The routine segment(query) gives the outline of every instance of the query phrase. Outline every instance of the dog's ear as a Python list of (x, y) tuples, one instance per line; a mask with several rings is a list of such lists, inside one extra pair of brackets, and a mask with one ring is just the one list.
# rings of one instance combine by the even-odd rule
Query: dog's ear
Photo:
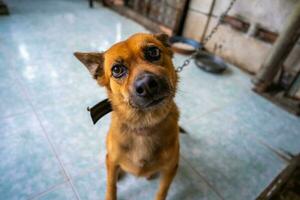
[(97, 78), (103, 76), (104, 71), (103, 67), (104, 63), (104, 58), (103, 53), (92, 52), (90, 53), (75, 52), (74, 55), (74, 56), (84, 64), (89, 71), (91, 75), (92, 75), (94, 79), (99, 79)]
[(167, 34), (163, 33), (158, 33), (160, 34), (155, 34), (154, 37), (161, 42), (164, 46), (169, 47), (171, 47), (169, 39), (169, 36)]
[(168, 35), (164, 33), (159, 33), (161, 34), (155, 34), (154, 37), (158, 40), (165, 46), (170, 57), (173, 57), (173, 52), (171, 48), (171, 46), (170, 39)]

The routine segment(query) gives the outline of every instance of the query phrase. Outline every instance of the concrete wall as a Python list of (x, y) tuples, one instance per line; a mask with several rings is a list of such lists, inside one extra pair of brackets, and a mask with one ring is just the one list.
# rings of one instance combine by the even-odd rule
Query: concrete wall
[[(225, 58), (240, 67), (252, 73), (256, 73), (259, 69), (261, 65), (272, 46), (272, 44), (264, 42), (250, 36), (246, 33), (239, 32), (226, 25), (222, 25), (218, 31), (207, 45), (207, 48), (211, 51)], [(228, 15), (242, 17), (243, 20), (252, 24), (256, 24), (269, 30), (280, 34), (290, 13), (295, 5), (300, 0), (238, 0)], [(191, 0), (185, 24), (183, 35), (200, 41), (207, 20), (210, 7), (213, 0)], [(209, 33), (212, 28), (216, 24), (218, 17), (228, 6), (231, 0), (216, 0), (215, 6), (213, 12), (213, 16), (211, 19), (207, 33)], [(295, 47), (295, 48), (285, 65), (289, 67), (294, 67), (300, 69), (300, 44)]]

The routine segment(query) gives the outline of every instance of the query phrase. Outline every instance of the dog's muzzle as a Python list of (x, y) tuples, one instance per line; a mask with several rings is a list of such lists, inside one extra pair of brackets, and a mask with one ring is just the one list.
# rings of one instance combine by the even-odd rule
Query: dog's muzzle
[(148, 72), (138, 75), (134, 82), (133, 86), (132, 99), (131, 103), (132, 103), (134, 107), (143, 108), (154, 106), (160, 103), (169, 96), (170, 92), (170, 88), (166, 79), (164, 78)]

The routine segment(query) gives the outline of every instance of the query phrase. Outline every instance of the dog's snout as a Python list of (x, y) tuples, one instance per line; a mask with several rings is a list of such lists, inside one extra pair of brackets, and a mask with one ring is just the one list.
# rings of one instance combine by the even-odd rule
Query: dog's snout
[(143, 108), (148, 107), (150, 107), (158, 104), (164, 100), (171, 94), (170, 91), (170, 87), (167, 80), (164, 76), (157, 75), (149, 72), (144, 72), (140, 74), (139, 74), (134, 81), (132, 89), (132, 94), (130, 102), (135, 107)]
[(137, 96), (144, 97), (150, 97), (155, 95), (159, 90), (159, 82), (158, 78), (154, 75), (149, 73), (144, 73), (137, 78), (134, 84), (135, 92)]

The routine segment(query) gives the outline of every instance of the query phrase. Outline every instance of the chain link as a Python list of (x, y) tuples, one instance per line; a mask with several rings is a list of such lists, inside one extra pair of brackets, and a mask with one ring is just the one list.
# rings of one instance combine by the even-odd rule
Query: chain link
[[(225, 12), (221, 14), (217, 23), (213, 29), (211, 31), (208, 36), (206, 36), (202, 43), (203, 47), (207, 44), (207, 43), (213, 36), (217, 31), (220, 26), (223, 22), (226, 15), (228, 15), (229, 12), (232, 8), (236, 1), (237, 0), (232, 0), (229, 5)], [(181, 65), (176, 68), (176, 72), (180, 72), (187, 66), (188, 66), (191, 61), (201, 50), (201, 48), (199, 48), (190, 56), (184, 61), (182, 65)]]

